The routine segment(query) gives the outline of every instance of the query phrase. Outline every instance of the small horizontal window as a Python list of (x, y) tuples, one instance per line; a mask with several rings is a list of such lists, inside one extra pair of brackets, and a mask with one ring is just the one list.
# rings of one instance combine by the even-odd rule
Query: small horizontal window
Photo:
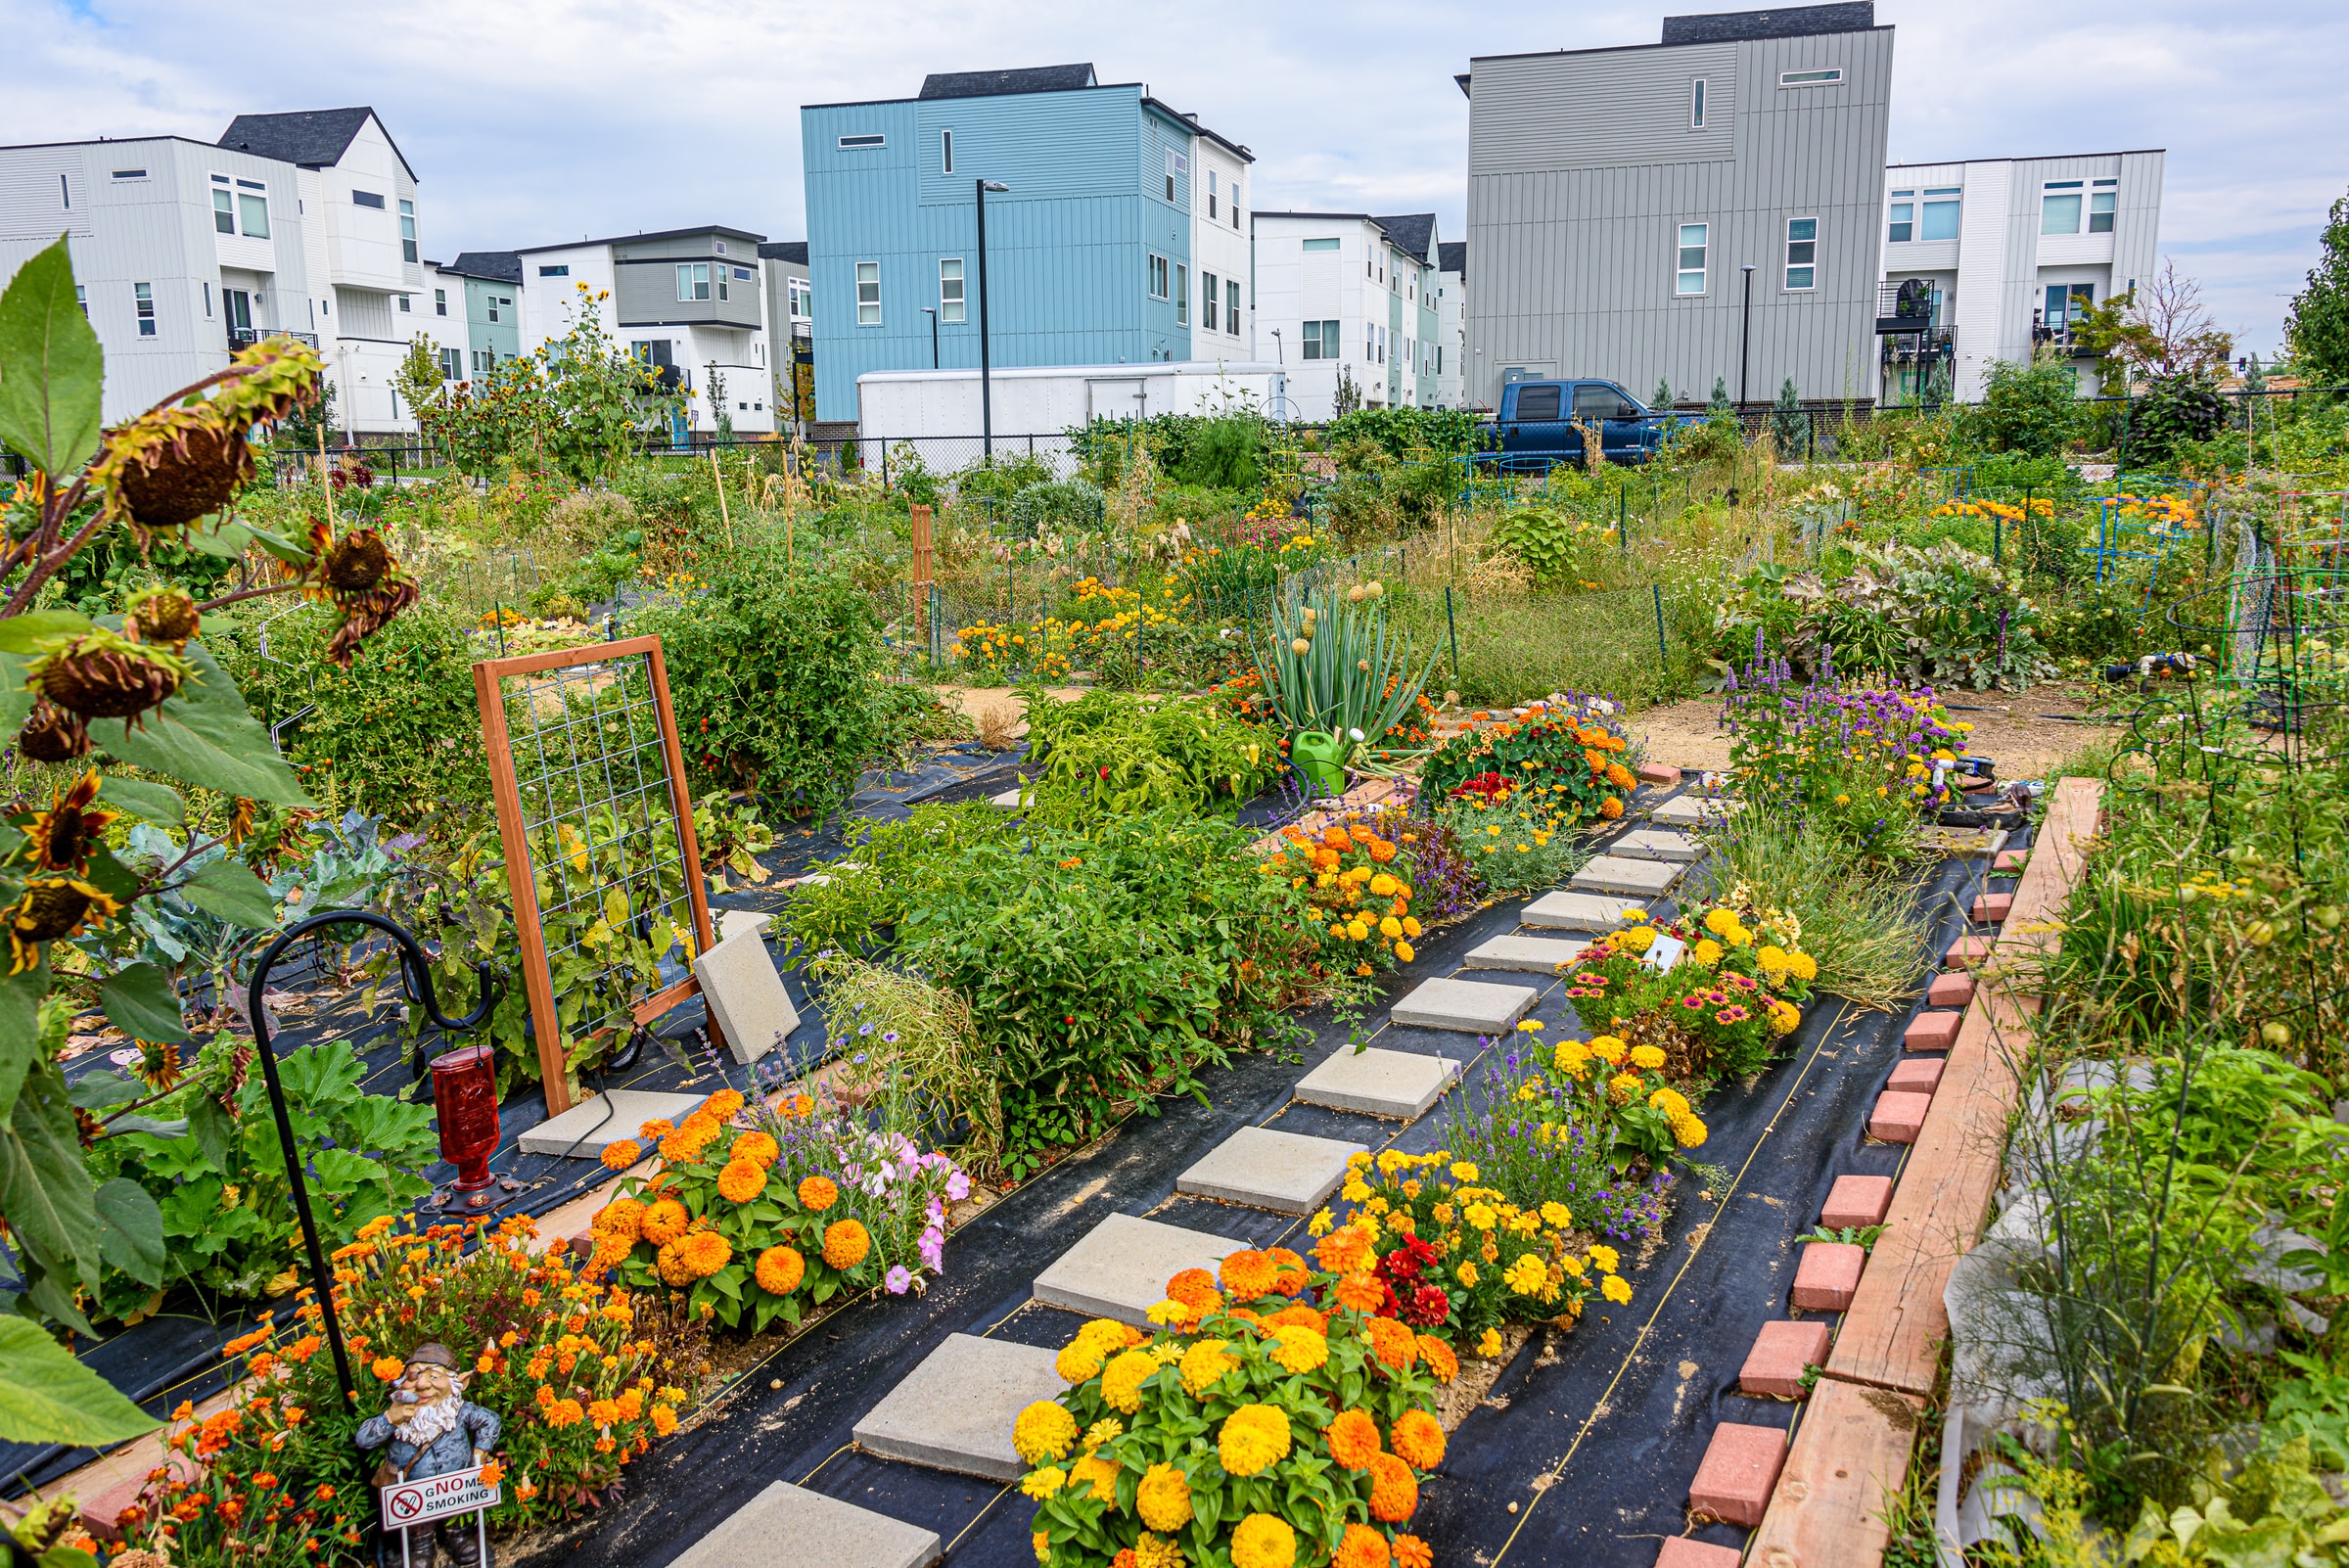
[(732, 269), (734, 278), (739, 281), (750, 281), (753, 275), (749, 268), (736, 267)]
[(255, 181), (239, 178), (236, 182), (239, 187), (250, 190), (258, 191), (266, 191), (266, 186), (264, 182)]
[(209, 176), (212, 183), (226, 185), (230, 183), (230, 176), (215, 173)]
[(386, 206), (386, 200), (381, 194), (354, 190), (351, 194), (353, 204), (360, 207), (383, 211)]
[(537, 275), (548, 278), (568, 277), (571, 273), (568, 264), (559, 264), (555, 265), (540, 265), (537, 269)]
[(1308, 252), (1335, 252), (1341, 248), (1341, 240), (1334, 238), (1323, 238), (1321, 239), (1306, 239), (1303, 243), (1303, 249)]
[(1778, 80), (1780, 87), (1796, 87), (1841, 83), (1844, 74), (1841, 69), (1822, 69), (1780, 72)]
[(838, 146), (843, 150), (859, 149), (877, 149), (885, 146), (885, 136), (881, 134), (863, 134), (859, 135), (845, 135), (838, 138)]
[(113, 169), (112, 178), (118, 180), (145, 179), (148, 172), (145, 168)]
[(2099, 189), (2110, 188), (2117, 188), (2117, 178), (2111, 179), (2097, 179), (2093, 182), (2095, 187)]

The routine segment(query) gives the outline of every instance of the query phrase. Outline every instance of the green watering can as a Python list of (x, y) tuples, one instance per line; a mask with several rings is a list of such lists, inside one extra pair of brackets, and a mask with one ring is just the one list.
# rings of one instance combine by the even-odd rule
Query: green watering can
[(1309, 783), (1315, 795), (1336, 796), (1343, 793), (1345, 786), (1344, 761), (1351, 749), (1350, 743), (1335, 734), (1318, 730), (1299, 731), (1292, 739), (1289, 756), (1293, 765)]

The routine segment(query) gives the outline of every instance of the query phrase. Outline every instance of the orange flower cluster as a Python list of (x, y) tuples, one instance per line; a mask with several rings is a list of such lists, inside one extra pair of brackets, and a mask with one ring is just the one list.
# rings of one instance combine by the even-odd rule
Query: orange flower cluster
[(1259, 867), (1267, 875), (1288, 875), (1294, 888), (1308, 891), (1307, 928), (1335, 966), (1364, 976), (1416, 957), (1411, 943), (1421, 935), (1420, 923), (1410, 914), (1412, 892), (1409, 882), (1392, 870), (1402, 849), (1354, 811), (1313, 835), (1298, 825), (1285, 830), (1282, 856)]

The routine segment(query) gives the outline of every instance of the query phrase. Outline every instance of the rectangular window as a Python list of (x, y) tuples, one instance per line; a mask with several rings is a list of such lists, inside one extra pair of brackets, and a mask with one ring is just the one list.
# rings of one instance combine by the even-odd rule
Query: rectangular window
[(240, 177), (235, 182), (240, 189), (264, 192), (267, 188), (265, 182), (245, 179)]
[(882, 325), (881, 302), (881, 290), (878, 261), (855, 262), (854, 273), (856, 296), (856, 318), (858, 326), (878, 326)]
[(1177, 263), (1174, 268), (1174, 298), (1176, 325), (1188, 326), (1190, 317), (1188, 267)]
[(1176, 184), (1177, 155), (1171, 149), (1166, 149), (1164, 154), (1165, 160), (1165, 194), (1167, 202), (1174, 203), (1176, 199)]
[(153, 337), (157, 335), (157, 324), (151, 285), (145, 282), (134, 283), (134, 298), (139, 337)]
[(2099, 179), (2091, 193), (2089, 212), (2089, 233), (2113, 233), (2117, 207), (2117, 181)]
[(856, 134), (838, 137), (838, 146), (844, 150), (879, 149), (885, 147), (885, 136), (881, 134)]
[(1376, 359), (1376, 328), (1372, 325), (1365, 322), (1364, 352), (1363, 358), (1366, 363), (1374, 363)]
[(1217, 331), (1221, 289), (1217, 274), (1203, 272), (1201, 276), (1201, 296), (1202, 300), (1201, 324), (1204, 330)]
[(568, 264), (553, 264), (551, 265), (540, 265), (537, 269), (537, 275), (543, 278), (556, 278), (567, 277), (571, 274)]
[(712, 300), (711, 264), (706, 261), (676, 264), (676, 296), (679, 302), (706, 301)]
[(2083, 207), (2083, 181), (2049, 182), (2043, 189), (2041, 235), (2070, 235), (2079, 233)]
[(1226, 322), (1226, 331), (1234, 335), (1241, 332), (1241, 286), (1239, 280), (1227, 279), (1225, 283)]
[(441, 377), (445, 382), (462, 380), (464, 376), (463, 351), (454, 347), (444, 346), (438, 350)]
[(412, 201), (402, 200), (398, 204), (398, 208), (403, 259), (407, 263), (419, 262), (418, 239), (414, 205)]
[(940, 261), (939, 319), (944, 324), (962, 324), (966, 319), (964, 261), (959, 258), (946, 258)]
[(1809, 291), (1816, 287), (1816, 267), (1819, 221), (1816, 217), (1790, 218), (1787, 223), (1785, 288), (1792, 292)]
[(211, 193), (214, 225), (217, 233), (230, 236), (235, 233), (234, 205), (231, 193), (224, 189), (214, 189)]
[(1518, 391), (1514, 416), (1520, 421), (1556, 421), (1561, 417), (1562, 388), (1555, 384), (1522, 385)]
[(1960, 222), (1961, 188), (1935, 188), (1925, 190), (1918, 239), (1925, 241), (1945, 241), (1958, 238)]
[(492, 323), (498, 323), (501, 319), (499, 307), (503, 301), (499, 297), (491, 296), (485, 296), (487, 320)]
[(721, 301), (729, 300), (728, 268), (721, 265), (716, 268), (716, 299)]
[(809, 285), (806, 280), (792, 279), (787, 286), (788, 311), (793, 319), (808, 319), (811, 313), (809, 306)]
[(239, 192), (238, 205), (241, 231), (246, 237), (270, 238), (267, 201), (265, 196)]
[(356, 190), (351, 193), (351, 201), (355, 206), (377, 210), (383, 210), (386, 205), (385, 198), (380, 194)]
[(397, 295), (398, 310), (404, 313), (411, 312), (412, 307), (410, 295), (404, 293)]
[(1341, 249), (1341, 241), (1336, 238), (1319, 238), (1303, 240), (1303, 250), (1309, 253), (1317, 252), (1335, 252)]
[(731, 269), (732, 276), (735, 281), (753, 281), (753, 275), (751, 269), (744, 267), (735, 267)]
[(1777, 81), (1781, 88), (1803, 87), (1840, 83), (1843, 78), (1842, 69), (1788, 71), (1781, 72)]
[(949, 129), (941, 129), (942, 173), (948, 175), (954, 174), (954, 164), (953, 132)]
[(1675, 292), (1677, 296), (1700, 296), (1706, 293), (1709, 241), (1709, 225), (1702, 222), (1679, 225)]
[(1208, 186), (1208, 215), (1211, 220), (1218, 215), (1219, 174), (1217, 170), (1210, 169)]
[[(1890, 204), (1887, 230), (1887, 243), (1910, 243), (1914, 237), (1914, 200), (1896, 200)], [(1913, 196), (1908, 192), (1894, 192), (1896, 198)]]
[(1168, 298), (1170, 292), (1169, 275), (1170, 263), (1167, 257), (1153, 254), (1147, 256), (1147, 285), (1150, 298), (1163, 300)]
[(435, 297), (435, 313), (439, 316), (446, 316), (448, 312), (447, 307), (447, 298), (445, 289), (436, 289), (434, 293)]
[(1690, 108), (1690, 129), (1701, 128), (1705, 125), (1707, 79), (1697, 78), (1692, 81)]
[(143, 168), (113, 169), (112, 176), (116, 181), (146, 179), (148, 171)]
[(203, 286), (203, 292), (205, 315), (208, 319), (212, 316), (213, 310), (212, 306), (211, 286), (210, 281), (204, 281)]

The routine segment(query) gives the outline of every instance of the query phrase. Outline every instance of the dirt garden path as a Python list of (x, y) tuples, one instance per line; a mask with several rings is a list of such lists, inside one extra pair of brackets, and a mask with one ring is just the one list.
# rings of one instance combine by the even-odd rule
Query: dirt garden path
[[(2096, 682), (2061, 681), (2036, 686), (2023, 694), (1957, 692), (1944, 704), (1953, 717), (1973, 723), (1969, 749), (1996, 760), (2002, 778), (2034, 778), (2068, 758), (2099, 733), (2098, 727), (2044, 715), (2087, 714), (2098, 693)], [(1657, 706), (1633, 715), (1629, 723), (1652, 760), (1683, 767), (1726, 768), (1729, 760), (1729, 737), (1719, 728), (1720, 700), (1701, 699)]]

